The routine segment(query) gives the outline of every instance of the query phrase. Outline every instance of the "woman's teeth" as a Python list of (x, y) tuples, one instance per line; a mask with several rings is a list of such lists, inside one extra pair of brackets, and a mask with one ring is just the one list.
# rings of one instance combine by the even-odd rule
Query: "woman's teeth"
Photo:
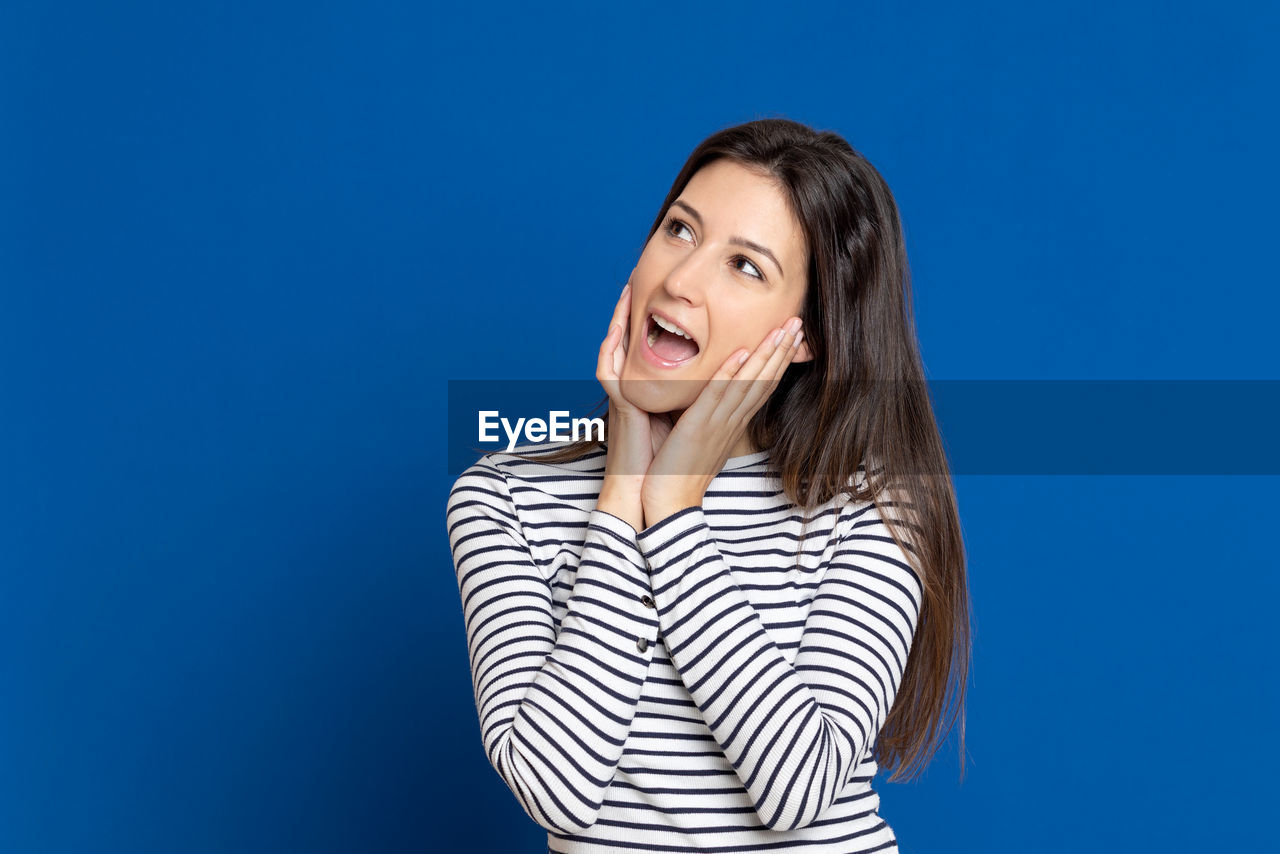
[(693, 337), (679, 327), (655, 315), (651, 315), (654, 324), (648, 337), (648, 343), (651, 347), (656, 341), (660, 333), (659, 328), (693, 341)]

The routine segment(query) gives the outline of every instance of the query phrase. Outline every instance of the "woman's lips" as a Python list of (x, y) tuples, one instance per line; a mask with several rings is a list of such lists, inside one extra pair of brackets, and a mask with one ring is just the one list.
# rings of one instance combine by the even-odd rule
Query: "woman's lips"
[(688, 358), (680, 361), (672, 361), (664, 358), (653, 352), (648, 343), (649, 333), (654, 322), (651, 315), (646, 320), (640, 338), (640, 352), (643, 359), (656, 367), (670, 369), (681, 367), (691, 363), (701, 354), (701, 349)]

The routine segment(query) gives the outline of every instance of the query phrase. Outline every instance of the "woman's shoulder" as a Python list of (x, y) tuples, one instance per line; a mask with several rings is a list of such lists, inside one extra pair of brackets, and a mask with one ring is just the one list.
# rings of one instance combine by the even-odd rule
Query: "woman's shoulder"
[(486, 454), (477, 461), (476, 465), (502, 473), (512, 479), (554, 478), (558, 476), (569, 477), (577, 475), (603, 475), (606, 453), (605, 448), (597, 443), (564, 441), (518, 445), (506, 451), (497, 451)]
[(575, 446), (571, 441), (520, 445), (506, 451), (496, 451), (483, 455), (454, 481), (453, 492), (477, 487), (501, 493), (514, 502), (518, 496), (531, 494), (572, 501), (597, 495), (603, 477), (606, 450), (602, 447)]

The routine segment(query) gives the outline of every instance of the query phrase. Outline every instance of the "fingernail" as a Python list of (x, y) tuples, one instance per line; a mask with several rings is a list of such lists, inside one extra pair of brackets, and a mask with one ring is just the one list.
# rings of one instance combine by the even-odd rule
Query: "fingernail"
[(793, 349), (798, 349), (803, 340), (804, 336), (804, 332), (799, 332), (794, 340), (792, 345)]
[(778, 346), (781, 342), (785, 332), (785, 328), (777, 330), (773, 336), (771, 342), (773, 346)]
[(786, 325), (785, 328), (788, 333), (795, 335), (800, 328), (802, 322), (800, 318), (796, 317), (791, 319)]

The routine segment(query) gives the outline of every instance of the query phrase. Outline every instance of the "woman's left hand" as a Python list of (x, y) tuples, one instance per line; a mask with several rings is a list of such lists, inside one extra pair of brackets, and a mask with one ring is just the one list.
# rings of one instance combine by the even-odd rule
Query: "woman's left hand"
[(700, 506), (707, 487), (723, 467), (756, 412), (768, 400), (797, 352), (804, 334), (799, 333), (800, 318), (794, 316), (783, 328), (773, 330), (749, 357), (744, 349), (735, 352), (708, 382), (692, 405), (681, 415), (652, 461), (645, 476), (641, 494), (646, 527), (688, 507)]

